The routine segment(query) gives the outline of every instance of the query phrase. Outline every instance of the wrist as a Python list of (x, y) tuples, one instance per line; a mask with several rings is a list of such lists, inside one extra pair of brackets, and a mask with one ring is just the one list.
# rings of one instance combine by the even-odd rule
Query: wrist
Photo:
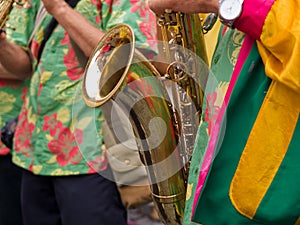
[(221, 1), (217, 0), (214, 0), (216, 1), (212, 1), (211, 4), (209, 12), (211, 13), (215, 13), (217, 16), (219, 13), (219, 2)]
[(46, 5), (45, 3), (45, 7), (48, 13), (52, 15), (53, 17), (57, 19), (58, 18), (62, 16), (63, 15), (65, 15), (69, 7), (69, 6), (65, 1), (61, 1), (61, 3), (60, 4)]

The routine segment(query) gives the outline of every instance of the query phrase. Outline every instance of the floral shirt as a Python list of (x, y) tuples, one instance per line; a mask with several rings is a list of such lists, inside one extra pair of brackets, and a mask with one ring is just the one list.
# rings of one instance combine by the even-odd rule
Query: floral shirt
[[(39, 62), (37, 63), (37, 54), (42, 41), (45, 29), (51, 19), (51, 15), (46, 15), (39, 26), (33, 38), (31, 45), (31, 51), (34, 61), (33, 65), (34, 71), (23, 108), (20, 114), (19, 121), (15, 136), (13, 161), (18, 165), (31, 171), (35, 174), (46, 175), (62, 175), (94, 173), (106, 168), (107, 162), (102, 145), (101, 125), (103, 118), (100, 108), (93, 109), (87, 107), (82, 98), (81, 91), (81, 78), (84, 72), (76, 58), (69, 36), (59, 24), (53, 31), (45, 46)], [(146, 5), (145, 1), (132, 0), (128, 1), (110, 0), (81, 0), (74, 9), (79, 12), (96, 26), (105, 31), (119, 23), (128, 23), (133, 29), (137, 40), (136, 44), (145, 48), (149, 47), (148, 41), (155, 39), (156, 35), (154, 28), (154, 16)], [(41, 1), (33, 0), (32, 7), (24, 10), (24, 26), (14, 32), (11, 38), (20, 45), (25, 45), (34, 27), (34, 23)]]
[[(20, 81), (5, 79), (0, 79), (0, 128), (2, 128), (8, 120), (12, 119), (18, 116), (25, 97), (27, 87), (29, 83), (29, 80), (24, 81)], [(9, 19), (6, 23), (10, 26), (15, 28), (22, 25), (18, 19), (17, 20), (17, 16), (20, 10), (14, 9), (10, 14)], [(0, 155), (6, 155), (11, 151), (0, 141)], [(8, 37), (11, 35), (12, 29), (7, 29), (6, 32)]]
[[(2, 128), (8, 120), (12, 119), (18, 116), (20, 110), (23, 103), (23, 100), (25, 96), (26, 90), (26, 86), (28, 83), (28, 81), (23, 82), (21, 81), (16, 82), (16, 81), (4, 79), (0, 79), (0, 127)], [(11, 151), (0, 141), (0, 155), (5, 155), (9, 153)]]

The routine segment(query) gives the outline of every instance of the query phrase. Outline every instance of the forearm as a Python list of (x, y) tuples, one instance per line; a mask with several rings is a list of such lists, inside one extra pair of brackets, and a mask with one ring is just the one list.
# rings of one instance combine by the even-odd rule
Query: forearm
[(98, 43), (100, 39), (104, 34), (81, 15), (81, 14), (74, 10), (67, 4), (63, 2), (60, 7), (52, 7), (48, 12), (53, 15), (60, 25), (63, 26), (70, 36), (76, 43), (81, 49), (87, 57), (90, 55)]
[[(1, 47), (0, 56), (0, 65), (1, 63), (0, 70), (0, 75), (3, 79), (3, 77), (11, 79), (18, 79), (22, 80), (26, 78), (31, 76), (32, 72), (32, 66), (30, 57), (26, 51), (21, 47), (13, 44), (14, 43), (11, 43), (5, 39), (0, 39), (0, 49)], [(6, 71), (4, 72), (3, 70), (2, 72), (2, 68)]]
[[(242, 14), (234, 23), (234, 27), (243, 32), (257, 41), (260, 54), (265, 65), (266, 74), (272, 79), (280, 82), (300, 93), (300, 78), (299, 74), (300, 50), (300, 27), (299, 23), (300, 19), (299, 12), (300, 0), (244, 0)], [(165, 9), (169, 9), (186, 13), (202, 13), (209, 12), (218, 14), (219, 5), (217, 0), (184, 0), (180, 1), (164, 0), (149, 0), (149, 7), (156, 13), (162, 13)]]
[(169, 9), (173, 11), (181, 12), (186, 13), (218, 13), (218, 10), (219, 0), (186, 0), (182, 1), (166, 0), (149, 0), (149, 7), (157, 14), (163, 13), (165, 9)]
[(6, 70), (2, 65), (1, 63), (0, 65), (0, 79), (7, 79), (12, 80), (10, 79), (17, 80), (25, 80), (25, 79), (29, 77), (25, 75), (22, 76), (20, 74), (19, 76), (12, 73)]

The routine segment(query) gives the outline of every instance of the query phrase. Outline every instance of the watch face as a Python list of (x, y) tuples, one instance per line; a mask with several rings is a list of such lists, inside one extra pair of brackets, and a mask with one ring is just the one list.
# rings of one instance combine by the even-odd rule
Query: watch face
[(233, 20), (237, 18), (240, 15), (242, 7), (241, 8), (242, 4), (240, 0), (222, 0), (219, 7), (220, 13), (224, 19), (229, 20)]

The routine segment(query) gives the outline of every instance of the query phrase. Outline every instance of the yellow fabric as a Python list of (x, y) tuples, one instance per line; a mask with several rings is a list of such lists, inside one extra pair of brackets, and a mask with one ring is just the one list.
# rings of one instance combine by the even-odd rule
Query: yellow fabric
[(300, 225), (300, 217), (299, 217), (294, 225)]
[[(216, 44), (217, 44), (218, 36), (221, 24), (219, 20), (218, 19), (213, 27), (208, 33), (204, 34), (204, 37), (207, 53), (209, 65), (210, 67), (212, 58), (215, 48)], [(206, 20), (204, 19), (209, 15), (207, 14), (201, 14), (199, 15), (202, 20)]]
[[(241, 158), (230, 188), (230, 197), (232, 202), (238, 211), (245, 216), (251, 219), (253, 218), (260, 203), (278, 170), (288, 148), (294, 129), (299, 118), (300, 108), (300, 45), (299, 41), (300, 29), (300, 17), (298, 12), (300, 4), (300, 0), (289, 1), (289, 4), (282, 0), (277, 0), (272, 7), (266, 19), (260, 41), (258, 42), (258, 47), (264, 63), (266, 74), (273, 80), (255, 123), (252, 129)], [(300, 224), (299, 220), (296, 224)]]
[(273, 82), (269, 90), (249, 137), (230, 187), (230, 197), (233, 204), (238, 211), (245, 216), (252, 219), (260, 203), (272, 182), (278, 170), (288, 148), (295, 127), (298, 120), (300, 107), (300, 95), (278, 82)]
[(300, 0), (288, 1), (288, 5), (285, 0), (276, 0), (266, 19), (263, 29), (260, 42), (258, 42), (258, 47), (261, 55), (264, 62), (267, 76), (274, 80), (284, 84), (291, 88), (300, 94), (300, 72), (299, 68), (300, 60), (300, 16), (299, 12), (300, 6)]

